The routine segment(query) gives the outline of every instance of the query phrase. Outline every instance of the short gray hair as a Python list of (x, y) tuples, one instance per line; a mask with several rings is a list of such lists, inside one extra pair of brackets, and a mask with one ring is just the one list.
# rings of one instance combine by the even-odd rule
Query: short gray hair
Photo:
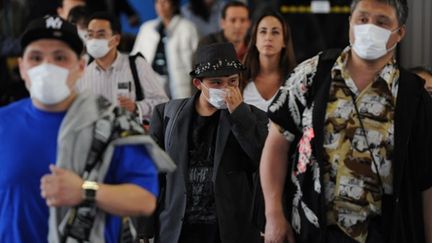
[[(408, 8), (407, 1), (405, 0), (376, 0), (374, 1), (385, 3), (393, 7), (396, 11), (397, 16), (399, 24), (403, 26), (406, 22), (408, 17)], [(361, 0), (353, 0), (351, 6), (351, 13), (353, 13), (357, 5)]]

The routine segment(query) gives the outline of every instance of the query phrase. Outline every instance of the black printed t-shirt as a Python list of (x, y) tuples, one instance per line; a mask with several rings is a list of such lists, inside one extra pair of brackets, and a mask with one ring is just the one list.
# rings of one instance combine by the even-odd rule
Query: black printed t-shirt
[(189, 136), (189, 164), (186, 181), (187, 193), (187, 203), (185, 215), (185, 223), (190, 224), (216, 224), (216, 214), (214, 194), (212, 178), (214, 167), (214, 156), (217, 128), (220, 112), (216, 111), (213, 115), (204, 117), (195, 113), (191, 128), (192, 133)]

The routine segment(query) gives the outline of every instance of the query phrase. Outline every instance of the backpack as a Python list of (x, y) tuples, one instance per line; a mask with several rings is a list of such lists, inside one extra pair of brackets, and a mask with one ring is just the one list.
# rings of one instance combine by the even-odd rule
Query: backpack
[(145, 98), (143, 92), (142, 86), (141, 86), (137, 70), (135, 59), (138, 57), (140, 57), (144, 59), (145, 60), (144, 56), (139, 52), (134, 55), (129, 55), (129, 61), (130, 69), (132, 73), (133, 79), (135, 86), (136, 100), (139, 101), (143, 100)]
[[(316, 72), (308, 96), (307, 95), (306, 100), (308, 107), (313, 101), (315, 96), (320, 89), (324, 85), (330, 81), (331, 82), (330, 71), (341, 52), (341, 49), (331, 49), (319, 53), (319, 59)], [(251, 219), (253, 223), (261, 232), (265, 232), (265, 226), (266, 222), (265, 215), (265, 209), (264, 198), (261, 186), (260, 177), (258, 173), (254, 177), (254, 192), (251, 210)], [(290, 147), (290, 154), (294, 153), (298, 143), (298, 139), (293, 141)], [(286, 206), (288, 202), (289, 203), (284, 194), (284, 203)], [(289, 181), (287, 178), (285, 188), (285, 192)], [(285, 207), (286, 214), (288, 211)]]

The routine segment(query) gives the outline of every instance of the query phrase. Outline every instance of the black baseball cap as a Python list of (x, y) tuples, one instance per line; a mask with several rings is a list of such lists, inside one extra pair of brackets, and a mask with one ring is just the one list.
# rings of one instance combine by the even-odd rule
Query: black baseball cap
[(38, 18), (30, 22), (28, 26), (21, 37), (21, 47), (23, 51), (32, 42), (41, 39), (56, 39), (64, 42), (71, 47), (71, 49), (79, 55), (83, 52), (83, 43), (78, 34), (75, 26), (58, 16), (54, 15), (48, 15), (42, 18)]

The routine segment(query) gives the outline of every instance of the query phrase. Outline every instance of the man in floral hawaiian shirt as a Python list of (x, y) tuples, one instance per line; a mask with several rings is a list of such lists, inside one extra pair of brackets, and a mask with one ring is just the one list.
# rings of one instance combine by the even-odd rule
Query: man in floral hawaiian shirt
[[(432, 139), (432, 104), (420, 80), (400, 67), (395, 60), (395, 48), (405, 35), (405, 25), (408, 9), (406, 2), (402, 0), (353, 0), (350, 21), (350, 45), (332, 63), (332, 68), (323, 75), (318, 71), (321, 55), (316, 56), (299, 65), (281, 89), (269, 109), (268, 115), (272, 122), (263, 153), (260, 171), (265, 200), (267, 221), (264, 238), (266, 242), (353, 242), (432, 242), (432, 168), (430, 164)], [(318, 91), (314, 93), (317, 84), (313, 82), (321, 82)]]

